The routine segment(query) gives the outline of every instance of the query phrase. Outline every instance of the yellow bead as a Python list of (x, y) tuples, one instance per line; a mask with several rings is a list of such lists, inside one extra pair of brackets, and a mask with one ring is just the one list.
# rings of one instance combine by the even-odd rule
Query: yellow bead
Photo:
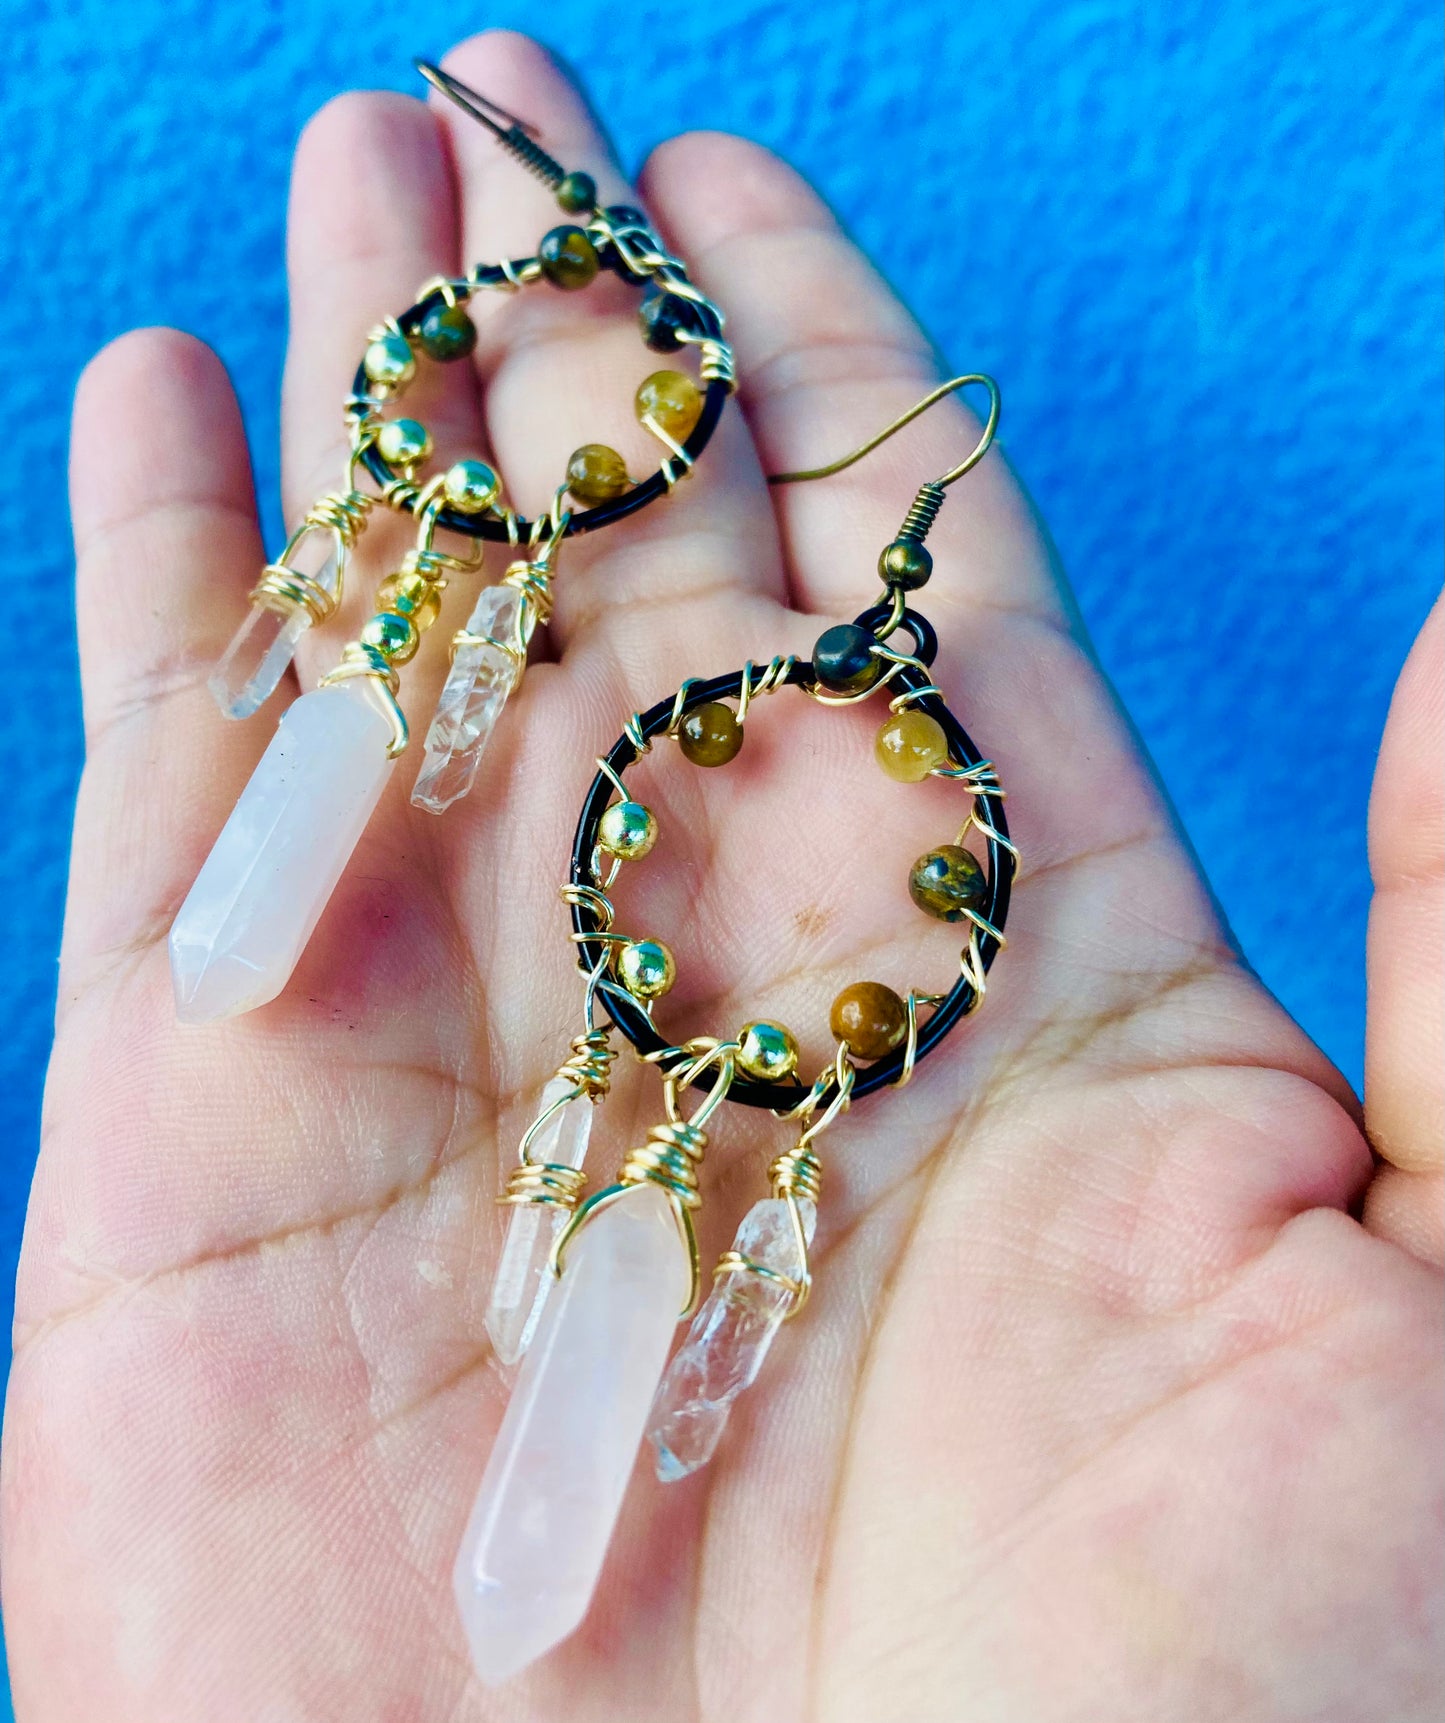
[(680, 751), (689, 762), (702, 767), (713, 767), (729, 763), (739, 753), (745, 735), (733, 708), (722, 702), (707, 702), (695, 708), (684, 717), (678, 729), (677, 735)]
[(745, 1025), (738, 1035), (739, 1048), (736, 1058), (739, 1068), (750, 1076), (762, 1081), (778, 1081), (786, 1079), (796, 1070), (799, 1054), (795, 1038), (785, 1026), (766, 1020), (758, 1020)]
[(419, 631), (424, 631), (435, 622), (440, 608), (440, 596), (437, 587), (422, 574), (412, 571), (394, 573), (381, 586), (378, 593), (378, 602), (384, 609), (396, 611), (410, 618)]
[(696, 426), (703, 408), (703, 396), (690, 376), (678, 370), (661, 370), (648, 376), (636, 391), (635, 410), (640, 423), (650, 417), (677, 442), (684, 442)]
[(610, 804), (604, 811), (599, 822), (598, 841), (601, 848), (612, 855), (625, 860), (639, 859), (652, 851), (658, 835), (657, 820), (645, 805), (629, 800)]
[(947, 740), (940, 724), (928, 714), (911, 708), (906, 708), (888, 718), (879, 730), (875, 744), (875, 755), (884, 772), (893, 779), (904, 782), (919, 782), (947, 758)]
[(661, 996), (670, 990), (676, 978), (675, 960), (668, 947), (660, 941), (650, 939), (632, 942), (620, 948), (617, 963), (619, 977), (629, 993), (638, 998), (648, 1000)]
[(447, 472), (443, 481), (443, 492), (448, 502), (462, 514), (481, 514), (495, 501), (501, 490), (500, 480), (492, 468), (480, 460), (464, 459), (454, 464)]
[(432, 452), (432, 439), (424, 426), (417, 421), (409, 419), (399, 419), (383, 425), (377, 437), (377, 448), (384, 460), (393, 465), (409, 467), (427, 459)]
[(416, 368), (415, 358), (409, 342), (399, 334), (387, 332), (370, 343), (364, 356), (363, 367), (366, 376), (373, 383), (392, 389), (400, 388), (414, 376)]
[(591, 444), (578, 448), (570, 457), (567, 467), (567, 488), (575, 499), (587, 503), (599, 503), (621, 496), (630, 488), (631, 483), (623, 457), (607, 445)]
[(396, 612), (382, 611), (369, 619), (361, 631), (360, 638), (363, 643), (374, 648), (391, 663), (401, 664), (409, 661), (416, 652), (419, 641), (418, 631), (410, 619)]

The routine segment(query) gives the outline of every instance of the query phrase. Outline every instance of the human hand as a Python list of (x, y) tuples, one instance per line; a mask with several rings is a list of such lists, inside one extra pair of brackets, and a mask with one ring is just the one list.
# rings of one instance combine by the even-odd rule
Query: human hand
[[(557, 889), (594, 754), (679, 681), (798, 651), (871, 600), (876, 553), (920, 481), (960, 458), (975, 431), (949, 403), (840, 478), (770, 494), (763, 473), (825, 462), (881, 427), (935, 379), (925, 340), (806, 186), (763, 150), (728, 137), (687, 136), (655, 153), (640, 197), (730, 319), (743, 390), (692, 481), (633, 521), (563, 549), (548, 648), (507, 708), (473, 796), (436, 823), (407, 807), (404, 762), (286, 993), (253, 1016), (197, 1031), (175, 1024), (164, 943), (170, 920), (271, 730), (220, 722), (203, 685), (263, 559), (237, 405), (214, 357), (174, 332), (133, 333), (94, 362), (76, 400), (74, 495), (87, 738), (45, 1126), (22, 1263), (3, 1459), (4, 1604), (20, 1723), (707, 1719), (1153, 1723), (1304, 1719), (1393, 1723), (1439, 1716), (1441, 1008), (1440, 616), (1432, 618), (1400, 685), (1375, 792), (1368, 1119), (1376, 1166), (1347, 1086), (1240, 962), (1088, 645), (1032, 510), (998, 454), (956, 487), (931, 537), (939, 682), (1004, 781), (1025, 867), (987, 1001), (901, 1093), (863, 1101), (830, 1133), (813, 1301), (784, 1334), (707, 1472), (669, 1488), (640, 1467), (593, 1611), (572, 1641), (496, 1695), (473, 1680), (449, 1589), (452, 1558), (506, 1395), (480, 1320), (501, 1231), (497, 1180), (577, 1022), (580, 991)], [(936, 988), (953, 973), (954, 940), (907, 902), (908, 863), (958, 825), (958, 791), (885, 781), (869, 759), (874, 707), (827, 713), (787, 693), (760, 704), (737, 762), (703, 776), (661, 748), (635, 770), (663, 837), (618, 886), (619, 924), (673, 944), (681, 976), (658, 1016), (679, 1039), (767, 1015), (793, 1025), (815, 1069), (833, 993), (857, 978)], [(283, 418), (288, 516), (334, 480), (342, 458), (339, 409), (366, 329), (434, 273), (525, 250), (548, 221), (543, 196), (477, 129), (397, 96), (349, 95), (322, 111), (298, 147), (291, 222), (292, 338)], [(626, 442), (640, 357), (630, 296), (602, 288), (482, 307), (478, 358), (489, 389), (449, 369), (412, 398), (447, 455), (492, 451), (520, 507), (535, 511), (578, 442)], [(535, 45), (497, 33), (464, 45), (448, 65), (542, 127), (549, 150), (625, 195), (581, 98)], [(722, 1247), (782, 1140), (777, 1123), (730, 1109), (709, 1151), (703, 1249)], [(622, 1065), (591, 1154), (602, 1173), (659, 1111), (656, 1077)], [(327, 667), (384, 573), (372, 529), (340, 623), (304, 645), (302, 684)], [(428, 641), (403, 686), (423, 723), (445, 665)]]

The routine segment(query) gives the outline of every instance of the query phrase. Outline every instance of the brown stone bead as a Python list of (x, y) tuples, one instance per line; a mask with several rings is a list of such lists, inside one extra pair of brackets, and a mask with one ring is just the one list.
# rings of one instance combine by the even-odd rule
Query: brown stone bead
[(743, 728), (738, 722), (734, 709), (723, 702), (710, 702), (698, 706), (684, 716), (678, 730), (678, 742), (684, 757), (695, 765), (709, 767), (726, 764), (735, 758), (743, 743)]
[(593, 242), (583, 229), (573, 226), (560, 226), (549, 231), (539, 245), (538, 256), (543, 273), (550, 283), (568, 291), (588, 286), (598, 274), (599, 260)]
[(631, 482), (622, 456), (611, 447), (590, 443), (575, 450), (567, 464), (567, 488), (573, 497), (582, 502), (599, 503), (621, 496), (630, 488)]
[(635, 393), (635, 409), (640, 422), (649, 416), (676, 441), (684, 442), (696, 426), (702, 410), (703, 397), (695, 382), (684, 372), (673, 370), (660, 370), (647, 377)]
[(957, 922), (967, 918), (967, 911), (981, 908), (986, 890), (986, 878), (981, 864), (971, 852), (955, 843), (938, 847), (918, 858), (910, 871), (909, 890), (913, 902), (928, 914), (946, 922)]
[(904, 1000), (888, 986), (874, 982), (858, 982), (844, 989), (834, 1000), (830, 1012), (830, 1027), (835, 1039), (845, 1042), (853, 1058), (870, 1063), (887, 1056), (903, 1044), (907, 1034), (907, 1007)]
[(888, 717), (876, 736), (875, 755), (884, 772), (893, 779), (904, 782), (919, 782), (947, 758), (947, 739), (940, 724), (927, 713), (911, 708), (906, 708)]

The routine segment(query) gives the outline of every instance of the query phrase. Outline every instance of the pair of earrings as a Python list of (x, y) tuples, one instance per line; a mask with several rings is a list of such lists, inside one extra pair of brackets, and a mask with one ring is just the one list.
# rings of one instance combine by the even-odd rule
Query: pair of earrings
[[(500, 1362), (520, 1369), (454, 1566), (454, 1591), (479, 1676), (498, 1684), (566, 1638), (587, 1614), (640, 1445), (649, 1437), (659, 1478), (676, 1482), (713, 1457), (737, 1396), (754, 1381), (782, 1325), (807, 1304), (822, 1178), (821, 1139), (856, 1099), (909, 1081), (914, 1070), (981, 1001), (1003, 934), (1018, 854), (1007, 833), (1001, 785), (930, 679), (938, 637), (910, 600), (933, 572), (925, 540), (951, 485), (984, 458), (998, 426), (999, 393), (991, 378), (965, 375), (942, 385), (855, 452), (824, 468), (775, 476), (774, 484), (824, 478), (854, 463), (945, 395), (974, 383), (989, 391), (989, 412), (976, 448), (948, 473), (923, 485), (878, 563), (883, 591), (857, 618), (825, 629), (807, 661), (788, 655), (679, 688), (625, 723), (584, 795), (564, 896), (584, 985), (580, 1029), (542, 1096), (500, 1200), (510, 1213), (485, 1321)], [(254, 1008), (282, 990), (409, 737), (397, 697), (400, 668), (416, 653), (449, 579), (478, 571), (484, 541), (506, 542), (513, 557), (500, 582), (480, 589), (430, 725), (412, 801), (437, 813), (470, 789), (485, 745), (551, 607), (556, 562), (570, 536), (601, 528), (668, 494), (705, 451), (736, 378), (721, 314), (635, 209), (598, 206), (594, 181), (553, 161), (519, 121), (434, 67), (421, 70), (548, 185), (576, 224), (551, 229), (531, 256), (427, 283), (412, 307), (373, 331), (345, 408), (350, 450), (342, 488), (319, 499), (262, 579), (211, 684), (228, 716), (247, 716), (277, 687), (304, 632), (335, 612), (349, 558), (378, 506), (414, 517), (417, 543), (381, 586), (377, 610), (317, 689), (291, 704), (171, 930), (171, 956), (180, 1016), (198, 1022)], [(955, 836), (917, 858), (905, 886), (919, 909), (965, 934), (951, 985), (939, 993), (856, 982), (832, 1002), (833, 1054), (809, 1082), (799, 1076), (799, 1045), (785, 1025), (757, 1020), (729, 1034), (669, 1040), (654, 1018), (677, 973), (667, 945), (619, 931), (610, 892), (623, 866), (643, 861), (659, 840), (658, 821), (625, 779), (655, 744), (673, 743), (698, 768), (723, 767), (738, 755), (757, 704), (790, 689), (833, 708), (887, 696), (874, 756), (890, 778), (949, 778), (968, 803)], [(465, 306), (479, 292), (585, 287), (604, 268), (638, 288), (643, 339), (654, 352), (696, 351), (697, 372), (653, 372), (636, 392), (637, 415), (667, 451), (656, 473), (635, 483), (614, 451), (591, 444), (572, 455), (547, 513), (532, 522), (514, 512), (490, 466), (465, 458), (431, 474), (432, 440), (421, 423), (387, 413), (424, 359), (445, 364), (470, 355), (477, 337)], [(767, 1190), (746, 1213), (704, 1296), (695, 1221), (710, 1120), (726, 1102), (768, 1110), (795, 1133), (767, 1167)], [(584, 1166), (596, 1106), (609, 1092), (615, 1030), (661, 1078), (663, 1118), (590, 1196)], [(678, 1312), (691, 1323), (669, 1364)]]
[[(594, 179), (555, 162), (520, 121), (435, 66), (417, 62), (426, 79), (490, 130), (502, 146), (549, 187), (569, 221), (546, 232), (531, 257), (475, 265), (465, 276), (427, 281), (413, 306), (372, 329), (344, 409), (349, 451), (341, 486), (316, 500), (253, 591), (250, 611), (217, 665), (209, 685), (226, 717), (247, 718), (277, 689), (306, 630), (326, 624), (340, 603), (348, 562), (379, 507), (414, 518), (416, 543), (378, 589), (376, 610), (318, 687), (291, 704), (175, 919), (168, 942), (178, 1016), (194, 1024), (241, 1014), (273, 999), (284, 989), (410, 737), (397, 697), (400, 670), (415, 656), (452, 579), (479, 573), (486, 542), (506, 543), (512, 559), (499, 582), (481, 588), (465, 628), (454, 635), (452, 665), (427, 734), (411, 801), (437, 815), (471, 789), (484, 748), (525, 667), (530, 640), (551, 613), (556, 563), (568, 538), (601, 529), (668, 495), (706, 450), (736, 379), (721, 310), (690, 281), (685, 263), (667, 251), (643, 214), (628, 206), (599, 207)], [(606, 271), (638, 290), (641, 339), (653, 353), (696, 355), (696, 370), (652, 370), (635, 392), (636, 417), (665, 450), (658, 470), (635, 482), (615, 449), (588, 443), (571, 454), (546, 514), (529, 521), (508, 504), (499, 474), (478, 458), (461, 458), (434, 472), (434, 441), (423, 423), (391, 412), (423, 364), (467, 360), (478, 338), (466, 304), (481, 294), (584, 289)]]

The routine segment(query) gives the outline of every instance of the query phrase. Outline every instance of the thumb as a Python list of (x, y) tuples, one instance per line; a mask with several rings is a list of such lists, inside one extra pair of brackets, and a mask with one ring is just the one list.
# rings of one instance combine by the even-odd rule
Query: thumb
[(1437, 603), (1418, 637), (1397, 683), (1381, 746), (1370, 807), (1370, 858), (1375, 890), (1369, 919), (1366, 1069), (1366, 1127), (1374, 1149), (1383, 1161), (1367, 1195), (1365, 1218), (1370, 1229), (1433, 1262), (1445, 1264), (1445, 932), (1445, 786), (1440, 765), (1445, 754), (1445, 602)]

